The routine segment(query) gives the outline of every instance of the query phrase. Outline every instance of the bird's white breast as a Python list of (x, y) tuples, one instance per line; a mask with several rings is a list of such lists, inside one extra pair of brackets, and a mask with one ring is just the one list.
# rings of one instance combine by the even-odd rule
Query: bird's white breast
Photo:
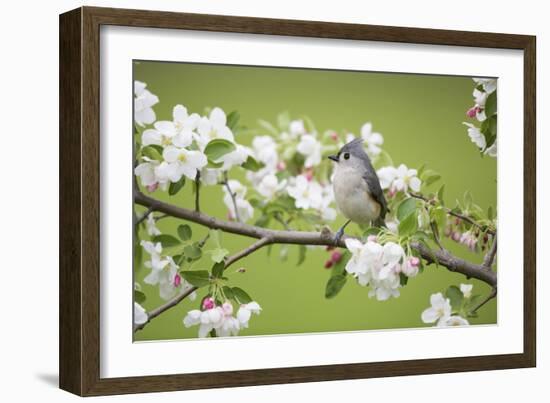
[(344, 216), (354, 222), (361, 224), (368, 224), (379, 216), (380, 212), (380, 206), (370, 195), (367, 183), (360, 173), (356, 170), (352, 168), (343, 167), (336, 165), (333, 180), (333, 189), (337, 206)]

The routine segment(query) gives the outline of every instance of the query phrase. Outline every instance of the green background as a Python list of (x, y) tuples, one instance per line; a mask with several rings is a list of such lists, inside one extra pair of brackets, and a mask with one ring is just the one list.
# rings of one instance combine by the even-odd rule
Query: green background
[[(480, 156), (468, 137), (462, 122), (466, 120), (465, 111), (473, 104), (472, 95), (474, 84), (471, 78), (460, 77), (235, 66), (138, 61), (134, 63), (134, 79), (147, 83), (148, 89), (161, 99), (154, 108), (158, 120), (171, 120), (172, 106), (183, 103), (190, 112), (202, 113), (206, 107), (220, 106), (227, 113), (238, 109), (242, 123), (249, 128), (258, 128), (257, 119), (264, 119), (274, 122), (277, 114), (288, 110), (293, 118), (308, 115), (321, 133), (328, 129), (357, 133), (364, 122), (371, 121), (375, 130), (384, 136), (384, 148), (391, 156), (396, 166), (402, 163), (418, 169), (424, 163), (441, 174), (446, 185), (445, 198), (449, 205), (470, 189), (476, 203), (486, 210), (489, 205), (496, 206), (496, 159)], [(297, 267), (297, 247), (290, 247), (288, 261), (279, 261), (279, 246), (275, 246), (269, 257), (264, 248), (229, 269), (231, 285), (245, 289), (263, 308), (261, 315), (252, 317), (249, 328), (241, 331), (240, 335), (255, 335), (418, 327), (425, 326), (420, 319), (421, 312), (429, 306), (429, 298), (432, 293), (443, 292), (451, 284), (474, 283), (474, 294), (490, 292), (489, 285), (431, 265), (403, 288), (399, 298), (381, 302), (368, 298), (368, 289), (350, 280), (336, 299), (324, 299), (325, 284), (331, 272), (322, 267), (329, 254), (323, 250), (309, 250), (305, 264)], [(134, 336), (136, 341), (197, 337), (198, 327), (184, 328), (182, 320), (188, 310), (197, 309), (204, 292), (202, 288), (195, 303), (187, 300), (156, 318)], [(221, 186), (202, 188), (202, 211), (225, 219), (227, 210), (223, 204)], [(162, 304), (157, 288), (143, 284), (142, 280), (149, 270), (138, 266), (135, 277), (148, 297), (143, 306), (149, 310)], [(155, 197), (189, 208), (193, 206), (192, 186), (188, 185), (174, 198), (157, 191)], [(231, 254), (251, 244), (251, 239), (223, 233), (222, 244)], [(479, 317), (471, 320), (472, 324), (496, 323), (496, 299), (479, 310)], [(483, 255), (470, 253), (463, 247), (445, 239), (446, 246), (459, 256), (480, 263)], [(157, 225), (163, 233), (176, 234), (177, 219), (163, 219)], [(207, 234), (205, 228), (192, 224), (195, 240)], [(253, 136), (243, 135), (236, 138), (239, 143), (249, 145)], [(334, 230), (344, 221), (340, 215), (332, 226)], [(353, 233), (359, 229), (351, 224), (346, 232)], [(246, 267), (246, 273), (235, 273), (237, 267)], [(243, 174), (236, 175), (232, 176), (246, 184)], [(207, 269), (211, 265), (204, 263), (193, 268)]]

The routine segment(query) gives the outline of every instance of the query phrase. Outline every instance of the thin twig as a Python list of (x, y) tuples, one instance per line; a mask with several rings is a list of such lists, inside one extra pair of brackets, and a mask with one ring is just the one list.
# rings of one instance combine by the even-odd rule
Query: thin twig
[(490, 269), (492, 267), (497, 251), (497, 238), (495, 234), (491, 247), (488, 252), (485, 256), (483, 263), (483, 265), (486, 269)]
[(195, 187), (196, 191), (195, 194), (195, 211), (200, 212), (200, 170), (197, 170), (195, 180)]
[(497, 288), (495, 287), (497, 286), (493, 287), (490, 294), (483, 300), (473, 309), (472, 308), (471, 313), (474, 313), (487, 303), (492, 299), (496, 297), (497, 293)]
[(180, 302), (197, 290), (197, 287), (192, 287), (186, 289), (180, 294), (171, 300), (164, 304), (154, 309), (147, 313), (149, 319), (145, 323), (138, 325), (134, 325), (134, 332), (142, 329), (153, 319), (158, 316), (162, 313), (170, 309), (175, 306)]
[(153, 205), (149, 206), (145, 213), (138, 218), (135, 223), (136, 227), (138, 225), (146, 219), (153, 210)]
[(233, 205), (234, 208), (235, 218), (237, 222), (241, 222), (238, 210), (235, 194), (232, 190), (229, 184), (227, 173), (225, 170), (224, 175), (224, 179), (222, 183), (226, 188), (231, 198)]
[(267, 237), (260, 239), (248, 247), (228, 258), (225, 263), (225, 270), (231, 265), (237, 261), (247, 256), (257, 250), (271, 243), (272, 243), (271, 239)]
[[(489, 234), (495, 235), (495, 231), (491, 228), (487, 228), (477, 223), (475, 220), (468, 216), (455, 212), (451, 209), (444, 207), (447, 214), (453, 216), (462, 220)], [(420, 193), (409, 192), (409, 195), (414, 198), (416, 198), (425, 202), (430, 203), (433, 201)]]

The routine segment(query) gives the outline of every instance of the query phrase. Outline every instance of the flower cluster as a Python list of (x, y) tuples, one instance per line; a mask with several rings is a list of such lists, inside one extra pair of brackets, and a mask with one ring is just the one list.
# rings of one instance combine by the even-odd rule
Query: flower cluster
[(378, 178), (379, 176), (381, 186), (384, 190), (388, 189), (388, 195), (392, 196), (399, 192), (408, 192), (410, 188), (414, 192), (420, 191), (422, 181), (418, 178), (417, 169), (409, 169), (406, 165), (402, 164), (396, 168), (392, 166), (381, 167), (377, 172)]
[[(143, 264), (152, 271), (144, 278), (144, 282), (150, 285), (159, 286), (160, 297), (165, 300), (173, 298), (180, 290), (188, 288), (192, 286), (182, 278), (178, 272), (179, 268), (171, 256), (162, 256), (162, 246), (160, 242), (154, 243), (150, 241), (141, 240), (141, 245), (146, 252), (150, 255), (150, 259)], [(193, 301), (196, 297), (196, 293), (194, 292), (188, 297)]]
[(473, 80), (476, 86), (473, 92), (474, 104), (466, 113), (467, 117), (474, 119), (481, 123), (480, 127), (468, 122), (462, 122), (467, 128), (468, 135), (473, 143), (478, 147), (481, 152), (492, 157), (496, 157), (497, 153), (496, 126), (496, 101), (497, 79), (475, 78)]
[(472, 296), (473, 285), (469, 284), (460, 284), (460, 288), (457, 292), (461, 293), (459, 300), (458, 307), (452, 307), (450, 298), (445, 298), (441, 292), (430, 295), (430, 302), (431, 306), (422, 312), (421, 317), (422, 321), (427, 324), (434, 323), (436, 327), (459, 326), (464, 326), (469, 325), (469, 321), (459, 314), (464, 312), (463, 308), (464, 302), (470, 300)]
[(407, 277), (413, 277), (417, 275), (419, 271), (420, 261), (416, 256), (407, 256), (403, 248), (398, 244), (394, 242), (387, 242), (383, 245), (378, 243), (376, 237), (372, 236), (364, 243), (356, 239), (347, 238), (345, 242), (347, 248), (351, 253), (351, 257), (347, 263), (345, 269), (348, 273), (353, 275), (361, 286), (365, 286), (370, 285), (369, 297), (376, 296), (377, 300), (381, 301), (400, 296), (399, 288), (401, 287), (400, 273)]
[(320, 213), (323, 220), (328, 221), (333, 221), (336, 217), (337, 214), (335, 209), (329, 206), (334, 202), (334, 196), (331, 184), (322, 185), (311, 177), (311, 175), (303, 174), (291, 179), (290, 184), (287, 189), (288, 193), (294, 200), (297, 208), (306, 209), (312, 209), (316, 210)]
[(203, 301), (201, 310), (190, 310), (182, 321), (186, 329), (192, 326), (199, 325), (198, 337), (202, 338), (206, 337), (211, 331), (215, 332), (216, 336), (221, 337), (236, 336), (242, 328), (247, 328), (249, 320), (253, 314), (259, 315), (262, 308), (257, 302), (253, 301), (246, 304), (242, 304), (235, 316), (233, 316), (234, 310), (232, 303), (228, 300), (218, 306), (213, 298), (207, 296)]

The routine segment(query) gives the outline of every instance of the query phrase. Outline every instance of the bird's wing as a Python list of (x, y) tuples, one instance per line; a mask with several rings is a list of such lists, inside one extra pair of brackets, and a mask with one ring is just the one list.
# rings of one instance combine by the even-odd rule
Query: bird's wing
[(370, 195), (374, 198), (374, 200), (380, 204), (381, 208), (380, 215), (380, 219), (384, 220), (385, 216), (388, 211), (387, 207), (387, 203), (382, 189), (380, 184), (379, 179), (376, 174), (370, 174), (366, 173), (363, 178), (367, 183)]

